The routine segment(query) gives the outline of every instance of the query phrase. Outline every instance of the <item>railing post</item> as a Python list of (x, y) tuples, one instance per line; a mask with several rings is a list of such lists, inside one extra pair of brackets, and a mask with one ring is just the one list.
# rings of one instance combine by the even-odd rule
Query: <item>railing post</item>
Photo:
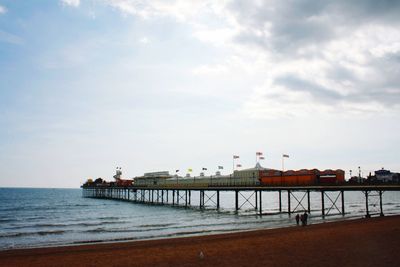
[(281, 214), (282, 210), (282, 201), (281, 190), (279, 190), (279, 211)]
[(291, 202), (290, 200), (291, 196), (290, 198), (291, 192), (292, 191), (288, 190), (288, 213), (290, 216), (291, 212)]
[(310, 197), (310, 190), (307, 190), (307, 197), (308, 211), (309, 215), (311, 212)]

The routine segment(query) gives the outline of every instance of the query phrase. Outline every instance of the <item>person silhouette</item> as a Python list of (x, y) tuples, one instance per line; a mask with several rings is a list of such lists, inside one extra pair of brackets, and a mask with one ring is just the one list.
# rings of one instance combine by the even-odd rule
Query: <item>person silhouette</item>
[(308, 216), (307, 212), (304, 212), (303, 216), (304, 220), (304, 225), (307, 225)]

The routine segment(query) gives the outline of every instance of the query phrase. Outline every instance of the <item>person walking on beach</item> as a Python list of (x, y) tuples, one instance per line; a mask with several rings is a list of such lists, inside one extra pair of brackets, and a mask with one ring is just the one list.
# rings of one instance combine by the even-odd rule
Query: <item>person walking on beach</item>
[(295, 217), (296, 223), (298, 226), (299, 224), (300, 217), (298, 213)]
[(303, 219), (304, 217), (304, 225), (308, 225), (307, 224), (308, 215), (307, 212), (304, 212)]

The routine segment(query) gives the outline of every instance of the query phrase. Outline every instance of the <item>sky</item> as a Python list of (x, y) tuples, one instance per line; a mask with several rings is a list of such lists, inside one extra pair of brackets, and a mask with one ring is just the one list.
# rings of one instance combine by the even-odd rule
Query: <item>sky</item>
[(327, 1), (295, 0), (282, 1), (186, 0), (51, 0), (29, 1), (0, 0), (0, 187), (79, 187), (86, 179), (101, 177), (111, 180), (117, 166), (121, 167), (125, 178), (137, 177), (145, 172), (167, 170), (174, 174), (178, 168), (183, 176), (190, 167), (196, 176), (206, 167), (206, 174), (213, 174), (219, 166), (224, 166), (223, 174), (232, 173), (232, 155), (241, 156), (236, 162), (246, 168), (255, 166), (257, 152), (263, 152), (265, 159), (260, 162), (263, 167), (282, 169), (282, 154), (290, 155), (285, 160), (285, 169), (322, 168), (358, 172), (359, 165), (364, 176), (383, 167), (400, 173), (400, 1), (349, 0)]

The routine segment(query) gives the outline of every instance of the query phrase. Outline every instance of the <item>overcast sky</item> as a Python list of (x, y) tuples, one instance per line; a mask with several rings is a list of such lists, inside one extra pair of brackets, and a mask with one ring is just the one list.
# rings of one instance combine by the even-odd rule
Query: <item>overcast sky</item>
[(218, 165), (224, 165), (224, 173), (232, 172), (232, 154), (240, 155), (238, 162), (245, 167), (254, 167), (256, 150), (265, 154), (262, 166), (281, 169), (282, 153), (291, 155), (285, 162), (285, 169), (315, 168), (352, 170), (355, 174), (359, 165), (364, 175), (382, 167), (400, 172), (400, 1), (320, 1), (298, 0), (287, 1), (173, 0), (146, 1), (122, 0), (53, 0), (31, 1), (0, 0), (0, 186), (77, 187), (89, 177), (111, 179), (116, 166), (123, 167), (123, 176), (129, 178), (151, 171), (180, 169), (183, 176), (190, 167), (197, 176), (203, 166), (209, 169), (207, 174), (214, 173)]

